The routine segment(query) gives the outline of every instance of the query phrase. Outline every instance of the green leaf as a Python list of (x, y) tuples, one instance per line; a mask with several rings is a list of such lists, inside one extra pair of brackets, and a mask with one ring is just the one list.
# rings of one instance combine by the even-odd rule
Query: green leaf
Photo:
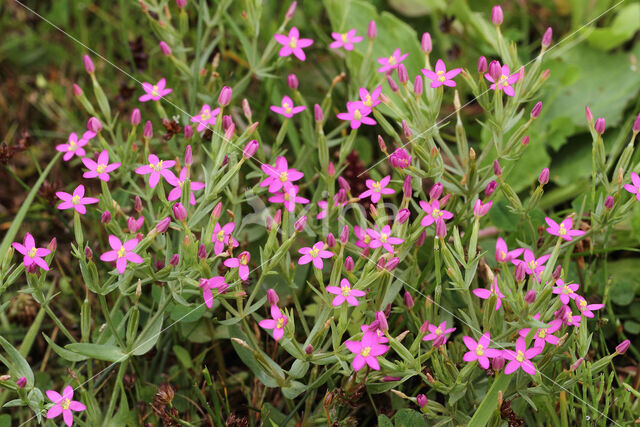
[(385, 415), (379, 415), (378, 418), (378, 423), (379, 427), (393, 427), (393, 425), (390, 419)]
[(624, 322), (623, 327), (624, 325), (624, 330), (632, 334), (640, 334), (640, 323), (637, 322), (632, 320), (628, 320)]
[(0, 356), (0, 360), (6, 365), (12, 375), (17, 378), (26, 377), (28, 385), (34, 385), (34, 375), (28, 363), (18, 350), (14, 347), (4, 338), (0, 335), (0, 345), (7, 354), (8, 359), (6, 359), (2, 356)]
[(121, 362), (127, 359), (128, 355), (123, 352), (119, 347), (113, 345), (105, 344), (79, 343), (73, 343), (65, 346), (65, 349), (77, 353), (87, 356), (94, 359), (112, 362)]
[(152, 318), (153, 323), (151, 325), (147, 324), (141, 335), (139, 336), (134, 344), (132, 354), (137, 356), (145, 354), (152, 349), (158, 340), (161, 332), (163, 321), (163, 315), (158, 313), (153, 320)]
[(497, 408), (497, 402), (498, 392), (501, 391), (505, 396), (505, 392), (511, 380), (512, 375), (498, 374), (492, 385), (483, 399), (468, 425), (474, 425), (482, 426), (486, 425)]
[(506, 231), (516, 231), (518, 227), (519, 221), (518, 216), (510, 211), (509, 207), (509, 203), (505, 200), (498, 200), (492, 207), (489, 212), (489, 217), (493, 223), (493, 224)]
[(402, 408), (404, 409), (399, 410), (394, 417), (395, 425), (397, 427), (416, 427), (425, 426), (426, 424), (424, 415), (414, 410), (406, 408)]
[(189, 369), (193, 367), (193, 362), (192, 364), (191, 356), (187, 350), (185, 348), (178, 345), (174, 345), (173, 347), (173, 351), (176, 356), (178, 359), (186, 369)]
[(621, 45), (633, 37), (636, 32), (640, 29), (640, 4), (630, 4), (618, 10), (616, 16), (609, 27), (595, 29), (589, 34), (588, 41), (590, 45), (597, 49), (608, 51)]
[(293, 399), (297, 397), (302, 393), (307, 390), (307, 386), (299, 381), (294, 380), (287, 386), (281, 389), (284, 396), (289, 399)]
[(58, 356), (62, 357), (64, 359), (72, 362), (76, 362), (83, 361), (88, 359), (88, 357), (68, 350), (54, 343), (47, 335), (43, 333), (43, 336), (47, 342)]

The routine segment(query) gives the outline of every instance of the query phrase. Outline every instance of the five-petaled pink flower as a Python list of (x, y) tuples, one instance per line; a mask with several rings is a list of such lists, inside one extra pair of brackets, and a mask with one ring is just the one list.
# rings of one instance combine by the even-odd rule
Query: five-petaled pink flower
[(269, 187), (268, 192), (275, 193), (282, 188), (288, 188), (293, 185), (290, 183), (297, 181), (303, 177), (303, 173), (293, 168), (289, 169), (287, 159), (280, 155), (276, 160), (276, 166), (264, 164), (261, 167), (264, 173), (268, 175), (264, 180), (260, 182), (260, 187)]
[(290, 212), (294, 212), (296, 204), (305, 204), (309, 203), (309, 200), (303, 197), (298, 196), (298, 186), (292, 186), (286, 187), (279, 193), (272, 196), (267, 200), (272, 203), (283, 203), (286, 209)]
[(244, 281), (248, 280), (249, 274), (249, 269), (248, 264), (250, 260), (250, 253), (246, 251), (242, 251), (237, 258), (230, 258), (224, 261), (224, 265), (230, 268), (238, 268), (238, 273), (240, 278)]
[(388, 342), (388, 338), (387, 338), (382, 330), (379, 326), (379, 321), (375, 320), (370, 324), (363, 324), (360, 329), (364, 333), (373, 333), (376, 338), (378, 343), (384, 343)]
[(41, 258), (49, 255), (51, 251), (45, 248), (37, 248), (33, 237), (30, 233), (26, 233), (22, 244), (16, 242), (12, 243), (13, 248), (24, 256), (23, 263), (27, 268), (34, 264), (35, 264), (42, 268), (43, 270), (48, 271), (49, 267), (45, 260)]
[(97, 162), (87, 157), (83, 157), (81, 160), (85, 166), (89, 170), (83, 174), (83, 178), (98, 178), (103, 181), (108, 182), (110, 178), (109, 173), (117, 169), (121, 166), (121, 163), (115, 163), (109, 164), (109, 154), (107, 150), (104, 150), (99, 154)]
[(371, 108), (367, 107), (360, 101), (353, 101), (351, 102), (347, 102), (347, 112), (343, 112), (336, 114), (338, 119), (346, 121), (350, 121), (350, 127), (353, 129), (358, 129), (362, 124), (371, 125), (375, 125), (377, 122), (372, 118), (367, 115), (371, 113)]
[(593, 318), (594, 316), (593, 310), (598, 310), (603, 308), (605, 304), (588, 304), (584, 297), (577, 295), (574, 300), (578, 309), (582, 315), (588, 318)]
[(442, 59), (438, 59), (437, 63), (436, 61), (435, 71), (427, 69), (421, 69), (422, 73), (429, 79), (431, 80), (430, 88), (436, 88), (442, 86), (455, 87), (456, 83), (452, 80), (462, 71), (462, 68), (457, 68), (447, 71), (444, 63)]
[(48, 411), (46, 415), (47, 419), (55, 418), (61, 414), (63, 415), (63, 420), (67, 426), (72, 426), (73, 422), (73, 415), (72, 411), (79, 412), (86, 410), (86, 406), (80, 402), (72, 400), (74, 393), (73, 387), (69, 385), (64, 388), (62, 395), (53, 390), (47, 390), (45, 395), (55, 404)]
[(141, 175), (150, 174), (149, 181), (150, 188), (154, 188), (157, 184), (162, 176), (169, 182), (177, 180), (173, 172), (168, 169), (175, 165), (175, 161), (171, 160), (161, 160), (154, 154), (149, 154), (148, 158), (149, 164), (137, 168), (135, 172)]
[(524, 249), (520, 248), (510, 251), (509, 251), (505, 241), (500, 236), (496, 243), (496, 250), (495, 257), (497, 262), (501, 263), (513, 261), (517, 258), (523, 253)]
[(126, 269), (127, 261), (138, 264), (143, 262), (142, 256), (132, 252), (138, 244), (138, 240), (135, 238), (127, 241), (123, 244), (120, 239), (113, 235), (110, 235), (108, 240), (112, 250), (104, 253), (100, 257), (101, 260), (107, 262), (111, 262), (115, 261), (117, 270), (122, 275)]
[[(167, 197), (168, 201), (173, 201), (178, 199), (181, 197), (184, 184), (187, 178), (187, 167), (183, 167), (178, 177), (172, 174), (166, 177), (168, 183), (174, 187), (169, 193)], [(197, 191), (202, 190), (205, 186), (204, 182), (192, 181), (190, 183), (190, 196), (189, 201), (191, 205), (196, 205), (196, 200), (193, 191)]]
[(631, 176), (632, 184), (625, 184), (624, 188), (626, 188), (624, 189), (632, 194), (636, 195), (637, 200), (640, 201), (640, 178), (637, 173), (633, 172), (632, 171)]
[(68, 161), (75, 155), (79, 157), (82, 157), (86, 155), (86, 153), (83, 147), (87, 145), (87, 144), (96, 134), (91, 131), (86, 131), (80, 140), (75, 132), (71, 133), (69, 136), (66, 144), (61, 144), (56, 146), (56, 150), (60, 152), (64, 153), (63, 160)]
[(282, 47), (279, 52), (279, 57), (286, 57), (292, 54), (302, 61), (305, 61), (306, 57), (304, 51), (301, 49), (311, 46), (315, 42), (311, 39), (299, 38), (299, 32), (296, 27), (292, 27), (289, 32), (288, 36), (281, 34), (275, 34), (274, 37), (278, 43), (282, 45)]
[(536, 369), (532, 362), (530, 360), (542, 352), (543, 348), (535, 346), (531, 348), (527, 349), (525, 339), (521, 337), (516, 340), (515, 351), (511, 350), (504, 350), (502, 355), (507, 360), (511, 361), (505, 366), (504, 373), (508, 375), (514, 372), (520, 368), (525, 372), (531, 375), (535, 375)]
[(198, 123), (196, 131), (201, 132), (208, 128), (208, 127), (216, 124), (218, 113), (219, 115), (220, 109), (216, 107), (213, 111), (208, 104), (204, 104), (201, 109), (200, 114), (191, 117), (190, 122)]
[(166, 82), (165, 78), (161, 78), (157, 84), (153, 85), (151, 83), (145, 82), (142, 83), (142, 87), (146, 93), (138, 98), (140, 102), (146, 102), (150, 100), (157, 101), (161, 100), (162, 97), (172, 92), (172, 88), (166, 88)]
[(85, 189), (83, 185), (79, 185), (74, 189), (73, 194), (71, 194), (64, 192), (56, 192), (56, 196), (63, 202), (58, 205), (58, 209), (62, 210), (71, 209), (75, 209), (78, 213), (82, 214), (86, 214), (86, 209), (85, 205), (90, 204), (97, 203), (99, 200), (96, 198), (84, 197)]
[(273, 338), (278, 342), (284, 335), (284, 328), (288, 322), (288, 317), (282, 314), (280, 310), (276, 305), (272, 305), (270, 309), (272, 319), (265, 319), (259, 322), (259, 326), (265, 329), (269, 330), (273, 330)]
[(208, 308), (211, 308), (213, 304), (213, 296), (212, 289), (225, 289), (226, 285), (224, 276), (216, 276), (209, 279), (201, 279), (199, 286), (202, 290), (205, 304)]
[(438, 200), (434, 200), (430, 203), (423, 201), (419, 202), (420, 207), (428, 214), (421, 220), (421, 224), (423, 227), (427, 227), (437, 221), (444, 221), (453, 218), (453, 214), (448, 211), (440, 209), (440, 204)]
[(345, 33), (332, 32), (331, 35), (334, 40), (329, 46), (330, 48), (334, 49), (342, 47), (348, 51), (352, 51), (354, 48), (354, 44), (362, 41), (364, 37), (356, 35), (356, 29), (352, 29)]
[(490, 365), (489, 358), (494, 358), (501, 354), (500, 350), (489, 348), (490, 342), (490, 332), (485, 332), (478, 341), (468, 336), (463, 336), (463, 341), (469, 350), (463, 356), (463, 360), (466, 362), (471, 362), (477, 360), (483, 369), (488, 369)]
[(493, 202), (492, 201), (486, 202), (488, 203), (483, 204), (480, 199), (477, 199), (474, 205), (473, 212), (474, 215), (479, 218), (487, 214), (489, 211), (491, 207)]
[(566, 284), (562, 279), (558, 279), (555, 284), (556, 285), (553, 289), (553, 294), (557, 294), (564, 305), (568, 305), (570, 300), (574, 299), (579, 295), (575, 292), (578, 290), (579, 286), (578, 284)]
[(396, 69), (409, 54), (410, 53), (401, 54), (401, 49), (397, 47), (391, 56), (378, 58), (378, 63), (382, 65), (377, 71), (381, 73), (385, 73), (394, 69)]
[(505, 296), (500, 290), (497, 283), (497, 275), (493, 282), (490, 286), (490, 289), (478, 288), (473, 290), (474, 295), (482, 299), (489, 299), (492, 295), (496, 295), (496, 310), (499, 310), (501, 306), (501, 301)]
[(353, 306), (358, 306), (359, 303), (356, 297), (361, 297), (367, 294), (363, 290), (352, 289), (350, 283), (346, 278), (343, 278), (340, 283), (340, 287), (334, 286), (326, 286), (326, 291), (337, 296), (332, 300), (332, 305), (336, 307), (341, 305), (345, 301), (349, 304)]
[(372, 249), (382, 247), (390, 253), (394, 253), (394, 249), (392, 245), (397, 245), (403, 243), (404, 239), (396, 237), (391, 237), (391, 228), (389, 225), (385, 225), (381, 230), (374, 229), (368, 228), (367, 233), (371, 238), (369, 245)]
[[(552, 334), (559, 330), (562, 325), (562, 319), (554, 319), (553, 321), (549, 322), (549, 326), (545, 328), (538, 328), (534, 336), (534, 347), (539, 347), (542, 349), (545, 347), (546, 343), (553, 345), (557, 345), (560, 339)], [(526, 338), (529, 333), (531, 329), (530, 328), (527, 328), (519, 330), (519, 334), (522, 338)], [(540, 313), (538, 313), (533, 317), (536, 321), (540, 319)]]
[(511, 261), (516, 265), (520, 264), (524, 264), (526, 274), (535, 276), (537, 281), (540, 282), (540, 275), (545, 269), (544, 263), (550, 258), (550, 254), (544, 255), (536, 259), (532, 251), (525, 248), (523, 257), (525, 261), (517, 260), (518, 259)]
[(389, 183), (391, 179), (391, 175), (386, 175), (383, 179), (379, 181), (375, 181), (371, 179), (367, 179), (365, 183), (368, 189), (359, 195), (359, 199), (364, 199), (370, 197), (372, 203), (376, 203), (380, 200), (382, 195), (387, 195), (394, 194), (396, 191), (390, 188), (386, 188)]
[(330, 251), (324, 250), (325, 242), (319, 241), (311, 247), (304, 247), (298, 250), (299, 253), (303, 255), (298, 261), (298, 265), (304, 265), (313, 262), (314, 267), (321, 270), (323, 267), (323, 259), (334, 257), (334, 253)]
[(214, 242), (214, 252), (216, 256), (223, 252), (231, 239), (231, 246), (234, 248), (238, 246), (238, 243), (231, 235), (236, 225), (232, 222), (230, 222), (221, 227), (219, 223), (215, 225), (212, 236), (212, 242)]
[(270, 109), (274, 112), (282, 115), (287, 118), (291, 118), (294, 115), (305, 110), (306, 110), (306, 106), (294, 106), (293, 102), (290, 97), (285, 95), (282, 99), (281, 106), (271, 106)]
[(436, 340), (439, 336), (443, 336), (444, 339), (443, 344), (445, 344), (447, 340), (446, 335), (454, 332), (457, 328), (447, 328), (446, 320), (437, 326), (433, 324), (429, 324), (427, 328), (428, 328), (429, 333), (422, 338), (423, 341), (431, 341)]
[(388, 346), (380, 344), (375, 333), (371, 332), (365, 332), (361, 341), (353, 341), (349, 340), (345, 342), (345, 346), (353, 353), (356, 354), (352, 362), (352, 366), (355, 371), (359, 371), (366, 363), (372, 370), (380, 370), (380, 366), (377, 357), (382, 355), (388, 351)]
[(506, 95), (510, 96), (514, 96), (515, 92), (512, 85), (519, 79), (519, 71), (511, 75), (508, 65), (504, 64), (501, 69), (501, 75), (496, 82), (490, 74), (488, 73), (485, 74), (485, 78), (492, 83), (490, 89), (498, 91), (502, 89)]
[(559, 224), (550, 218), (546, 216), (545, 220), (549, 226), (546, 230), (549, 234), (561, 237), (565, 240), (571, 241), (573, 237), (584, 235), (586, 231), (572, 229), (573, 221), (571, 217), (568, 217)]
[(355, 236), (356, 234), (357, 240), (355, 244), (356, 246), (364, 249), (368, 248), (371, 241), (371, 237), (366, 231), (366, 230), (357, 225), (354, 225), (353, 228)]
[(359, 93), (361, 100), (362, 106), (369, 108), (373, 108), (381, 103), (380, 96), (382, 90), (382, 86), (377, 86), (372, 92), (368, 92), (366, 88), (362, 87), (359, 89)]

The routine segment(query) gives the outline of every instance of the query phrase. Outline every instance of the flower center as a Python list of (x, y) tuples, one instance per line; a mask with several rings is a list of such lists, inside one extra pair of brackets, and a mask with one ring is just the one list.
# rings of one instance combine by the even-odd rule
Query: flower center
[(162, 171), (163, 167), (163, 161), (161, 160), (156, 164), (155, 165), (151, 163), (150, 166), (154, 171), (158, 172)]
[(535, 270), (536, 269), (538, 264), (537, 263), (536, 261), (531, 261), (529, 264), (531, 270)]
[(223, 230), (220, 230), (217, 234), (217, 240), (223, 243), (225, 234)]
[(319, 250), (316, 248), (314, 248), (309, 251), (309, 255), (314, 258), (318, 256)]
[(283, 108), (285, 109), (288, 114), (292, 112), (292, 109), (290, 104), (286, 102), (283, 103)]
[(439, 327), (438, 327), (435, 332), (436, 335), (441, 335), (442, 333), (442, 329)]
[(289, 201), (291, 198), (290, 199), (289, 193), (284, 193), (283, 197), (285, 201)]
[(208, 111), (204, 111), (201, 115), (201, 121), (206, 121), (210, 120), (211, 116), (210, 112)]
[(579, 308), (584, 309), (585, 309), (587, 305), (587, 301), (583, 299), (581, 299), (579, 303)]
[(444, 71), (439, 71), (436, 73), (438, 77), (437, 79), (439, 82), (443, 82), (446, 81), (446, 78), (444, 74)]
[(516, 360), (521, 363), (525, 360), (525, 356), (523, 352), (522, 351), (518, 351), (518, 353), (516, 357)]
[(151, 95), (156, 97), (159, 96), (159, 93), (157, 85), (153, 85), (153, 89), (152, 90)]
[(348, 286), (341, 286), (341, 291), (342, 295), (346, 297), (350, 295), (351, 291), (350, 287)]
[(383, 242), (383, 243), (387, 241), (388, 235), (384, 233), (381, 233), (380, 237), (380, 241)]
[(365, 235), (364, 239), (362, 240), (367, 244), (369, 244), (371, 240), (371, 237), (369, 235)]
[(564, 224), (560, 224), (559, 230), (559, 234), (562, 236), (567, 234), (567, 231)]
[(390, 56), (388, 60), (388, 64), (395, 64), (396, 60), (394, 56), (392, 56), (394, 55)]
[(37, 252), (37, 248), (33, 247), (35, 248), (31, 248), (28, 252), (28, 255), (30, 258), (34, 258), (35, 257)]
[(506, 87), (510, 85), (509, 84), (508, 80), (509, 76), (503, 74), (500, 78), (499, 83), (502, 87)]
[(60, 403), (61, 408), (64, 410), (68, 410), (71, 402), (70, 399), (66, 398), (65, 397)]
[(478, 344), (475, 352), (477, 356), (483, 356), (484, 354), (484, 347), (482, 345)]
[(239, 259), (241, 265), (247, 265), (248, 261), (247, 256), (246, 254), (242, 254), (240, 257), (240, 261)]
[(442, 212), (438, 209), (434, 208), (432, 211), (432, 217), (435, 218), (442, 216)]
[(289, 45), (290, 48), (295, 49), (297, 46), (297, 39), (294, 37), (293, 36), (290, 40)]
[(504, 251), (500, 251), (500, 255), (502, 260), (506, 260), (506, 253)]
[(285, 182), (288, 180), (288, 173), (286, 172), (281, 172), (279, 176), (280, 181), (284, 183)]
[(544, 339), (546, 337), (547, 331), (546, 329), (539, 329), (538, 336), (539, 338), (543, 338)]
[(367, 94), (363, 103), (365, 106), (370, 107), (372, 106), (372, 100), (370, 94)]
[(74, 197), (73, 195), (72, 201), (71, 201), (73, 205), (77, 205), (80, 201), (80, 196), (76, 195)]
[(381, 186), (379, 182), (374, 182), (372, 185), (374, 191), (379, 192), (381, 191)]
[(72, 151), (76, 150), (77, 146), (76, 141), (70, 140), (69, 142), (69, 146), (67, 150), (68, 151)]
[(369, 355), (371, 351), (371, 348), (369, 347), (365, 347), (363, 350), (362, 348), (361, 355), (364, 357), (370, 356)]
[(122, 245), (117, 254), (118, 256), (118, 258), (123, 258), (126, 254), (126, 250), (124, 246), (123, 247)]
[(100, 175), (101, 174), (105, 173), (106, 167), (106, 165), (102, 164), (98, 164), (98, 165), (96, 169), (96, 173), (97, 171)]
[(354, 112), (353, 116), (355, 120), (360, 120), (362, 118), (362, 114), (360, 113), (359, 109), (356, 109)]
[(566, 284), (563, 288), (563, 294), (568, 295), (573, 293), (573, 292)]
[(345, 33), (341, 35), (341, 39), (343, 43), (347, 41), (347, 34)]
[(284, 325), (284, 317), (280, 317), (277, 321), (276, 329), (282, 329)]

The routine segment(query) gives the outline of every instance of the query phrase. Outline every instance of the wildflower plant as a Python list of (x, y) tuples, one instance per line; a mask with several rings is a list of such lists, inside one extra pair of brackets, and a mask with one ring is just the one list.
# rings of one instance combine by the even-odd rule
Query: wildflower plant
[[(106, 63), (92, 54), (81, 59), (89, 76), (74, 86), (75, 99), (89, 123), (86, 131), (74, 128), (50, 151), (79, 177), (65, 185), (49, 215), (73, 216), (67, 231), (42, 248), (31, 233), (11, 227), (1, 246), (0, 292), (17, 291), (31, 297), (41, 310), (18, 348), (0, 335), (7, 374), (0, 378), (6, 408), (26, 407), (31, 418), (120, 425), (148, 422), (170, 425), (224, 425), (244, 409), (252, 425), (389, 423), (389, 415), (401, 426), (411, 419), (425, 425), (501, 425), (505, 418), (516, 424), (581, 424), (595, 418), (603, 425), (637, 417), (637, 391), (612, 392), (615, 374), (612, 360), (628, 351), (629, 340), (610, 351), (599, 330), (609, 297), (581, 284), (590, 267), (574, 260), (607, 245), (611, 230), (628, 216), (640, 199), (634, 141), (640, 129), (635, 123), (624, 150), (605, 149), (605, 121), (586, 115), (592, 139), (592, 178), (590, 187), (567, 209), (553, 213), (540, 204), (552, 171), (544, 169), (529, 191), (514, 188), (509, 179), (519, 161), (537, 148), (527, 134), (545, 107), (537, 101), (549, 74), (544, 55), (552, 47), (550, 30), (532, 61), (500, 30), (505, 16), (499, 6), (477, 18), (476, 33), (493, 59), (480, 58), (474, 70), (431, 54), (447, 50), (427, 33), (407, 47), (395, 38), (384, 14), (372, 20), (354, 19), (371, 5), (361, 2), (326, 1), (332, 31), (320, 35), (302, 23), (294, 3), (278, 15), (278, 26), (266, 25), (262, 1), (243, 1), (243, 27), (229, 15), (236, 4), (184, 1), (140, 1), (141, 12), (153, 38), (153, 67), (140, 77), (126, 114), (116, 114), (113, 94), (105, 95)], [(338, 65), (335, 77), (319, 94), (297, 81), (319, 55), (332, 55)], [(48, 356), (39, 366), (26, 359), (37, 337)], [(376, 154), (364, 166), (356, 154), (364, 145)], [(475, 104), (482, 113), (469, 121), (462, 102)], [(56, 377), (33, 374), (56, 361)], [(238, 41), (238, 53), (227, 50), (226, 36)], [(482, 134), (468, 132), (479, 121)]]

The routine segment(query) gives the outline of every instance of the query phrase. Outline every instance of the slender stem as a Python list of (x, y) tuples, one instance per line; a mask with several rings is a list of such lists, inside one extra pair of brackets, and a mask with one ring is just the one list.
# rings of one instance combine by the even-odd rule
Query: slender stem
[(125, 343), (119, 335), (117, 330), (112, 320), (107, 304), (105, 295), (99, 294), (98, 293), (98, 297), (103, 315), (105, 317), (108, 326), (112, 332), (114, 336), (123, 350), (126, 349)]

